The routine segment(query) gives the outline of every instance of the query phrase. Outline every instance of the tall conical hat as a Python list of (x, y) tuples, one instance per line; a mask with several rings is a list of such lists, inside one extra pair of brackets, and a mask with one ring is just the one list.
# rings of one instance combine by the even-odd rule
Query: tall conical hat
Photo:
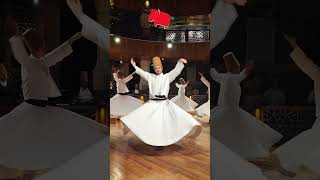
[(155, 68), (156, 66), (160, 66), (162, 68), (163, 67), (162, 64), (160, 57), (156, 56), (152, 58), (153, 67)]
[(225, 64), (226, 67), (228, 71), (232, 71), (233, 69), (241, 67), (240, 66), (240, 65), (238, 61), (233, 53), (234, 52), (230, 52), (226, 53), (223, 57)]

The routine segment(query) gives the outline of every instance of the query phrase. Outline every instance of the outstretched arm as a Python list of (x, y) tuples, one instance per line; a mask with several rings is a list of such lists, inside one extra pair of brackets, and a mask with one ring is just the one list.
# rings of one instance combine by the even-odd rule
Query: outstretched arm
[(64, 43), (57, 48), (52, 51), (44, 56), (44, 61), (48, 67), (52, 66), (61, 61), (66, 57), (70, 55), (73, 51), (72, 46), (71, 48), (72, 43), (81, 38), (81, 34), (80, 33), (76, 33), (76, 34), (72, 36), (69, 40)]
[(287, 35), (284, 35), (293, 49), (294, 49), (290, 56), (298, 67), (305, 73), (313, 80), (315, 80), (320, 77), (320, 69), (317, 65), (313, 63), (313, 61), (309, 58), (307, 56), (299, 46), (297, 45), (295, 37), (291, 37)]
[(210, 73), (211, 76), (213, 80), (219, 83), (221, 83), (223, 79), (224, 75), (224, 74), (217, 72), (215, 68), (211, 68)]
[(240, 82), (246, 78), (252, 71), (254, 67), (254, 65), (248, 65), (240, 72), (239, 76), (239, 80)]
[(181, 73), (184, 67), (184, 64), (188, 63), (187, 62), (187, 60), (182, 58), (180, 59), (179, 59), (174, 69), (169, 72), (168, 75), (170, 83), (175, 80), (177, 76)]
[(20, 33), (18, 30), (16, 22), (14, 18), (10, 16), (7, 17), (7, 18), (9, 34), (11, 38), (9, 40), (12, 51), (14, 56), (17, 61), (21, 64), (25, 62), (29, 56), (26, 50)]
[(203, 76), (202, 75), (200, 80), (209, 88), (210, 88), (210, 82)]
[(128, 76), (124, 79), (122, 80), (126, 83), (133, 79), (133, 75), (136, 73), (134, 72)]
[(303, 50), (298, 47), (290, 54), (290, 56), (298, 67), (305, 73), (313, 80), (319, 79), (320, 77), (320, 68), (315, 64), (314, 64), (312, 60), (307, 57), (303, 51)]
[(82, 6), (80, 0), (67, 0), (67, 3), (69, 7), (73, 13), (78, 19), (82, 25), (82, 30), (81, 32), (84, 37), (98, 45), (101, 48), (107, 50), (110, 48), (110, 30), (97, 23), (97, 22), (85, 15), (82, 10)]
[(213, 49), (223, 40), (227, 34), (230, 28), (238, 16), (237, 12), (233, 4), (232, 3), (228, 3), (223, 0), (218, 0), (210, 15), (211, 28), (211, 32), (210, 35), (214, 36), (210, 42), (210, 49)]
[(119, 79), (116, 71), (115, 73), (114, 71), (113, 76), (114, 79), (117, 83), (119, 80)]
[(139, 75), (147, 81), (149, 81), (149, 80), (151, 76), (151, 74), (142, 70), (142, 69), (137, 66), (136, 65), (136, 64), (133, 58), (131, 58), (131, 63), (132, 65), (135, 69), (137, 74)]
[(12, 36), (9, 40), (12, 52), (16, 60), (21, 64), (22, 64), (27, 61), (29, 56), (26, 50), (23, 42), (21, 36), (14, 35), (16, 36)]

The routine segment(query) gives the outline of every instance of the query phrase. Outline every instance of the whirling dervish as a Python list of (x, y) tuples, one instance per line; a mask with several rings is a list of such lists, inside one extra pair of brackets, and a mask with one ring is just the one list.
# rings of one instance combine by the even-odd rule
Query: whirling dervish
[(200, 80), (207, 86), (208, 90), (207, 89), (208, 95), (208, 101), (200, 106), (196, 109), (197, 113), (200, 117), (207, 116), (208, 121), (209, 121), (210, 115), (210, 82), (204, 77), (202, 73), (200, 73), (198, 74), (202, 77), (201, 78)]
[[(0, 119), (0, 141), (1, 145), (0, 152), (0, 164), (10, 168), (26, 170), (40, 170), (54, 168), (60, 165), (93, 144), (98, 140), (105, 138), (108, 131), (106, 126), (99, 124), (93, 120), (64, 109), (50, 105), (49, 98), (53, 97), (57, 97), (61, 95), (50, 73), (49, 68), (59, 62), (72, 53), (72, 49), (71, 44), (82, 36), (78, 33), (68, 40), (68, 41), (49, 53), (46, 52), (44, 39), (39, 37), (41, 32), (34, 29), (28, 30), (21, 35), (13, 18), (9, 16), (9, 29), (12, 35), (9, 40), (14, 57), (20, 63), (21, 67), (22, 89), (24, 98), (24, 102), (19, 105), (9, 113)], [(26, 47), (31, 54), (29, 56)]]
[(169, 72), (170, 73), (163, 74), (163, 66), (159, 57), (153, 57), (152, 61), (154, 70), (156, 74), (152, 74), (144, 71), (138, 67), (133, 59), (131, 59), (131, 64), (135, 69), (137, 74), (144, 78), (148, 83), (150, 100), (142, 106), (129, 114), (121, 118), (122, 123), (129, 129), (139, 138), (145, 143), (154, 146), (167, 146), (177, 142), (187, 135), (192, 138), (197, 137), (201, 131), (201, 125), (189, 114), (168, 99), (168, 94), (170, 89), (170, 85), (182, 71), (187, 60), (183, 59), (179, 59), (174, 69)]
[(211, 70), (212, 79), (221, 84), (218, 102), (218, 106), (213, 109), (213, 118), (214, 136), (221, 142), (244, 158), (251, 160), (262, 157), (267, 157), (271, 154), (269, 152), (271, 147), (282, 138), (282, 135), (254, 117), (250, 114), (239, 107), (241, 92), (240, 82), (245, 79), (253, 67), (252, 65), (245, 68), (240, 72), (240, 65), (232, 52), (230, 52), (223, 56), (226, 68), (228, 72), (226, 73), (218, 73), (213, 67)]
[(314, 84), (314, 88), (316, 108), (316, 120), (312, 128), (301, 133), (297, 136), (292, 139), (275, 150), (274, 153), (279, 158), (282, 168), (295, 174), (301, 167), (309, 168), (308, 169), (316, 173), (320, 176), (320, 146), (319, 142), (320, 132), (320, 75), (320, 69), (303, 51), (298, 45), (295, 37), (284, 35), (293, 49), (290, 56), (298, 67), (313, 80)]
[[(214, 153), (213, 155), (214, 161), (216, 165), (213, 168), (213, 175), (214, 179), (232, 180), (237, 179), (246, 179), (265, 180), (267, 179), (263, 174), (259, 168), (243, 159), (242, 157), (235, 153), (230, 150), (218, 141), (213, 136), (213, 144), (211, 147)], [(243, 6), (246, 4), (247, 0), (217, 0), (215, 5), (210, 14), (210, 36), (215, 38), (210, 40), (210, 49), (212, 50), (224, 39), (230, 28), (238, 16), (237, 12), (234, 6), (236, 5)], [(215, 121), (213, 113), (211, 109), (211, 122)], [(214, 133), (217, 127), (211, 126), (211, 129)]]
[[(93, 145), (89, 147), (62, 165), (54, 169), (53, 169), (46, 173), (39, 176), (34, 180), (63, 180), (61, 179), (78, 180), (99, 179), (106, 179), (106, 175), (108, 172), (106, 160), (108, 156), (108, 137), (100, 140)], [(84, 173), (78, 173), (82, 171)]]
[(129, 90), (126, 85), (133, 77), (133, 73), (126, 77), (125, 78), (123, 73), (114, 69), (113, 77), (116, 82), (117, 90), (117, 94), (111, 98), (110, 99), (110, 113), (111, 117), (115, 118), (119, 118), (128, 114), (143, 105), (144, 102), (140, 100), (129, 95)]
[(267, 180), (267, 179), (259, 168), (243, 159), (243, 158), (233, 152), (215, 139), (213, 139), (213, 145), (210, 147), (213, 148), (213, 156), (212, 154), (214, 165), (215, 163), (213, 170), (213, 179), (220, 180), (233, 180), (237, 179), (250, 180), (248, 179), (257, 180)]
[(187, 87), (189, 83), (188, 80), (186, 83), (185, 80), (182, 78), (180, 78), (180, 84), (177, 83), (175, 84), (178, 89), (178, 95), (171, 99), (172, 103), (173, 102), (181, 108), (187, 112), (192, 113), (196, 110), (194, 109), (199, 105), (191, 99), (186, 96), (186, 87)]

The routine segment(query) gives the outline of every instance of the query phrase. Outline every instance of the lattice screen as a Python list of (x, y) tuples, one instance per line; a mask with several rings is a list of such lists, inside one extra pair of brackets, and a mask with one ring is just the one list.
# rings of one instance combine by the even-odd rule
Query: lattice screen
[(186, 35), (185, 31), (167, 31), (166, 34), (166, 41), (171, 42), (185, 42), (186, 40)]
[(203, 42), (211, 40), (209, 38), (210, 34), (209, 36), (210, 33), (209, 30), (192, 30), (188, 31), (188, 41), (191, 42)]

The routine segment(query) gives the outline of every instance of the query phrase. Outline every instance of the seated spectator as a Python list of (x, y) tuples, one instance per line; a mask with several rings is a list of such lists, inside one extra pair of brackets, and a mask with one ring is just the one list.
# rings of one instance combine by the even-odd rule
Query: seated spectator
[(18, 90), (17, 85), (11, 78), (9, 78), (8, 72), (4, 64), (0, 63), (0, 106), (1, 106), (0, 111), (0, 116), (7, 113), (13, 108), (17, 105), (19, 98), (19, 94)]

